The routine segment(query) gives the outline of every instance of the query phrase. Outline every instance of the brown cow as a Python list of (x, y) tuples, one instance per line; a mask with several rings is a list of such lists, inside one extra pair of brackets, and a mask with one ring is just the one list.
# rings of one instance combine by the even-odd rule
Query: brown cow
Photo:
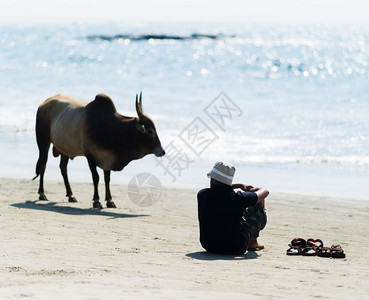
[(86, 156), (92, 175), (94, 187), (93, 208), (103, 208), (99, 201), (98, 188), (99, 176), (96, 169), (97, 165), (104, 170), (105, 190), (105, 197), (108, 207), (116, 207), (112, 199), (109, 186), (111, 170), (120, 171), (131, 161), (152, 153), (159, 157), (165, 154), (157, 134), (154, 123), (150, 117), (143, 112), (142, 105), (142, 92), (139, 101), (136, 94), (136, 109), (138, 118), (119, 115), (111, 99), (107, 95), (98, 94), (92, 102), (88, 103), (60, 94), (45, 100), (38, 108), (36, 120), (36, 135), (39, 152), (39, 157), (36, 167), (36, 178), (40, 175), (39, 200), (47, 200), (44, 190), (43, 182), (50, 144), (53, 144), (53, 157), (61, 156), (60, 167), (66, 189), (66, 194), (69, 202), (78, 202), (73, 195), (68, 179), (67, 170), (68, 160), (78, 156)]

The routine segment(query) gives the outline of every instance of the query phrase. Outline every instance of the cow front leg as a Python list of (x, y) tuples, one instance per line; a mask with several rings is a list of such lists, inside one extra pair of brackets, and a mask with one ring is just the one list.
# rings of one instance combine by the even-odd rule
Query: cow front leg
[(98, 173), (96, 169), (96, 164), (93, 158), (91, 157), (87, 157), (90, 170), (92, 174), (92, 176), (94, 187), (93, 206), (93, 208), (96, 208), (101, 209), (102, 207), (101, 203), (99, 202), (98, 185), (99, 181), (99, 177)]
[(77, 202), (76, 198), (73, 195), (69, 182), (67, 172), (67, 166), (69, 159), (66, 155), (62, 154), (61, 153), (61, 158), (59, 168), (60, 166), (61, 173), (63, 177), (66, 190), (66, 197), (68, 197), (68, 202)]
[(109, 169), (108, 171), (104, 171), (104, 175), (105, 189), (105, 196), (106, 204), (108, 208), (116, 208), (116, 206), (114, 202), (113, 203), (112, 198), (110, 190), (110, 176), (111, 172)]

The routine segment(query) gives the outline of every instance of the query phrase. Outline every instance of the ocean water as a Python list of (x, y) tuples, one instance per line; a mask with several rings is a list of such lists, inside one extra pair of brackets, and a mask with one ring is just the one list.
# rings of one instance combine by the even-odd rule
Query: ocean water
[[(96, 94), (103, 92), (113, 99), (119, 112), (125, 115), (135, 116), (134, 102), (136, 93), (143, 92), (143, 109), (154, 119), (160, 139), (168, 155), (159, 161), (151, 156), (130, 164), (115, 182), (125, 182), (137, 172), (146, 171), (154, 172), (164, 183), (201, 185), (207, 182), (205, 174), (216, 160), (223, 159), (234, 163), (238, 169), (238, 181), (250, 180), (279, 190), (313, 192), (320, 194), (333, 193), (365, 198), (368, 192), (367, 181), (369, 173), (369, 29), (354, 27), (265, 25), (251, 24), (85, 24), (71, 24), (0, 27), (0, 114), (1, 176), (32, 177), (37, 157), (34, 130), (36, 109), (43, 100), (58, 93), (64, 93), (86, 101), (92, 101)], [(91, 180), (87, 166), (83, 159), (76, 159), (70, 167), (72, 180)], [(47, 176), (61, 180), (57, 170), (58, 161), (50, 157)]]

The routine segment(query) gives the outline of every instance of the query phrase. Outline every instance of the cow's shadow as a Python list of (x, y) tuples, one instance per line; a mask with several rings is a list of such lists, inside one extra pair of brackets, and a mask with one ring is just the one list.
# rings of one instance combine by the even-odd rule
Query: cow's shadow
[(11, 204), (11, 206), (23, 209), (42, 210), (46, 211), (59, 213), (67, 215), (90, 215), (103, 216), (108, 217), (113, 219), (116, 218), (127, 218), (144, 217), (150, 215), (142, 214), (128, 214), (124, 213), (114, 212), (109, 209), (109, 211), (102, 209), (87, 208), (83, 208), (68, 206), (59, 205), (59, 203), (55, 202), (35, 200), (27, 200), (29, 201), (19, 203)]
[(260, 255), (253, 251), (249, 251), (244, 254), (236, 255), (229, 255), (215, 254), (204, 251), (200, 251), (198, 252), (194, 252), (186, 254), (186, 256), (194, 259), (207, 261), (222, 260), (244, 260), (257, 259)]

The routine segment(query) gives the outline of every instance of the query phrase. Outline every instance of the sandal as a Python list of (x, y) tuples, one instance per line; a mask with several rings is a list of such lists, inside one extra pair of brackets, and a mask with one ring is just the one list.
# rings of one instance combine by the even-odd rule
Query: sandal
[(289, 255), (301, 255), (303, 252), (306, 246), (306, 240), (305, 240), (301, 238), (294, 238), (289, 245), (289, 247), (291, 248), (287, 249), (286, 254)]
[(345, 254), (342, 248), (341, 249), (341, 245), (337, 244), (333, 244), (331, 247), (330, 253), (331, 251), (331, 257), (334, 258), (345, 258)]
[(303, 251), (302, 255), (307, 256), (316, 256), (319, 251), (319, 249), (323, 247), (323, 241), (319, 239), (308, 238), (305, 249)]
[(331, 247), (321, 247), (318, 249), (317, 256), (322, 257), (331, 257)]
[(258, 245), (257, 247), (248, 249), (248, 251), (255, 251), (253, 252), (262, 250), (266, 247), (263, 245)]

